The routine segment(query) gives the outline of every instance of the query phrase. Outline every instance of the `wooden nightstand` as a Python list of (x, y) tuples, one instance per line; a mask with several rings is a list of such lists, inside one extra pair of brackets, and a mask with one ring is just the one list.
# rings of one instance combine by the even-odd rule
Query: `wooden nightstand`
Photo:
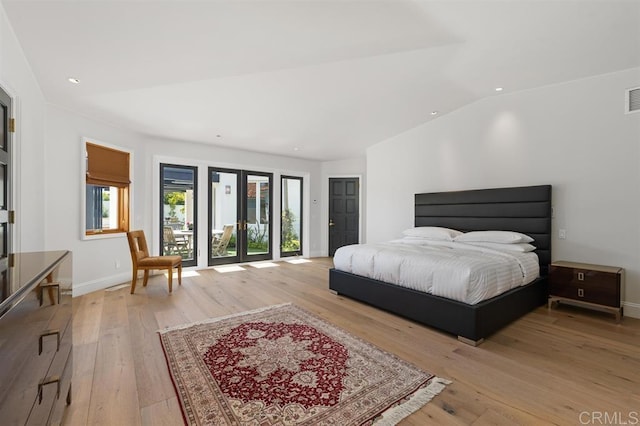
[(551, 264), (549, 276), (549, 294), (548, 305), (549, 309), (554, 302), (564, 302), (610, 312), (615, 314), (618, 323), (624, 313), (621, 303), (624, 290), (624, 269), (619, 267), (588, 264), (563, 261), (558, 261)]

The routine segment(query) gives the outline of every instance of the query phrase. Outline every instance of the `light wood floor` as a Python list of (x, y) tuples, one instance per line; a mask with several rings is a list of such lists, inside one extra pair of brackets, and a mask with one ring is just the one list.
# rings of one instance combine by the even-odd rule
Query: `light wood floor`
[(173, 295), (168, 294), (164, 275), (152, 276), (146, 289), (139, 284), (135, 295), (130, 295), (128, 287), (113, 291), (100, 291), (74, 299), (74, 360), (73, 403), (68, 408), (65, 425), (181, 425), (183, 420), (156, 331), (162, 328), (285, 302), (292, 302), (430, 372), (453, 381), (441, 395), (401, 424), (405, 425), (452, 424), (582, 424), (598, 415), (621, 420), (639, 418), (640, 406), (640, 320), (625, 317), (621, 325), (616, 325), (613, 316), (571, 307), (561, 307), (550, 311), (542, 307), (493, 335), (477, 348), (458, 342), (454, 337), (328, 292), (328, 270), (332, 264), (330, 258), (319, 258), (303, 264), (278, 263), (278, 267), (262, 268), (246, 267), (245, 271), (221, 273), (211, 270), (184, 273), (182, 286), (174, 285)]

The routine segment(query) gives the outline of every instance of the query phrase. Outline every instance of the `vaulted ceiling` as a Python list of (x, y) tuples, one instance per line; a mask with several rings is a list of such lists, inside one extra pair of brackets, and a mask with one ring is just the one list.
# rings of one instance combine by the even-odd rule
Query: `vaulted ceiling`
[[(381, 1), (152, 1), (55, 1), (1, 0), (8, 17), (47, 101), (89, 117), (157, 138), (204, 143), (309, 159), (328, 160), (362, 156), (368, 147), (482, 98), (640, 66), (640, 1), (518, 1), (409, 1), (403, 0)], [(69, 83), (69, 77), (80, 79), (80, 84)]]

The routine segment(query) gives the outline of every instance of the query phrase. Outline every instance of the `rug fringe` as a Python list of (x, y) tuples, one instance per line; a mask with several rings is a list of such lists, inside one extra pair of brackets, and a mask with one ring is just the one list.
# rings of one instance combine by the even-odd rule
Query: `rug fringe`
[(420, 389), (410, 396), (408, 401), (400, 403), (397, 405), (388, 409), (374, 422), (375, 426), (393, 426), (400, 422), (401, 420), (417, 411), (429, 402), (443, 390), (445, 389), (446, 385), (453, 383), (446, 379), (438, 377), (434, 377), (426, 387)]
[(258, 313), (278, 308), (285, 306), (291, 305), (290, 301), (289, 303), (278, 304), (255, 309), (253, 310), (240, 312), (220, 317), (211, 318), (191, 323), (179, 325), (158, 330), (156, 331), (160, 334), (164, 334), (172, 331), (184, 329), (194, 326), (213, 323), (232, 318), (245, 315)]

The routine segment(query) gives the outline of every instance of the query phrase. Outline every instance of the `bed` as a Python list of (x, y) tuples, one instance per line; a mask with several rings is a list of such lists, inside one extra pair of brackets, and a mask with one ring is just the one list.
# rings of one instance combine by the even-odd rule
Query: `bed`
[(415, 194), (415, 227), (433, 226), (451, 228), (465, 232), (483, 230), (509, 230), (529, 235), (533, 238), (539, 263), (540, 277), (528, 284), (514, 288), (494, 297), (475, 304), (469, 304), (346, 272), (334, 268), (330, 270), (329, 287), (334, 293), (346, 296), (458, 336), (459, 341), (474, 345), (481, 343), (486, 337), (547, 301), (547, 275), (551, 257), (551, 185), (532, 186)]

